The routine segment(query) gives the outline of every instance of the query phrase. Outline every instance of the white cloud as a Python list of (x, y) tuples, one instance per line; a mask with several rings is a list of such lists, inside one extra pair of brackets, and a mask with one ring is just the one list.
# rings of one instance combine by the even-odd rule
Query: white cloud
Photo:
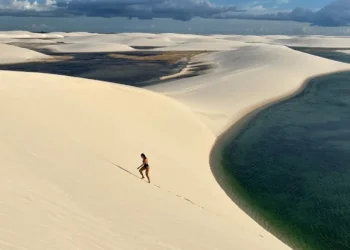
[(39, 3), (35, 0), (34, 2), (30, 2), (27, 0), (0, 0), (0, 9), (5, 10), (21, 11), (32, 10), (36, 11), (49, 10), (53, 9), (56, 2), (55, 0), (47, 0), (43, 3)]
[(286, 4), (290, 2), (289, 0), (276, 0), (276, 4)]

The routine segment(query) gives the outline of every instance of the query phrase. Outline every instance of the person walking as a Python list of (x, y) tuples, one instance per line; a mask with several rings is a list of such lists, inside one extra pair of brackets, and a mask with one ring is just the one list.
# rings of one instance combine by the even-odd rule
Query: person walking
[(148, 179), (148, 183), (150, 183), (149, 172), (150, 167), (148, 163), (148, 160), (145, 154), (143, 152), (141, 155), (142, 160), (142, 164), (136, 169), (139, 169), (139, 171), (142, 177), (141, 179), (144, 179), (143, 171), (145, 171), (147, 179)]

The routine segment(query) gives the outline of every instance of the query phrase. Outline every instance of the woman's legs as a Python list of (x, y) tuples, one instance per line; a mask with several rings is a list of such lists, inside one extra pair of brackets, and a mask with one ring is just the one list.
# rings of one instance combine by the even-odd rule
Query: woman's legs
[(143, 167), (139, 169), (139, 171), (142, 177), (141, 179), (144, 179), (144, 176), (142, 172), (143, 171), (145, 170), (145, 167)]
[(148, 166), (146, 169), (146, 176), (148, 180), (149, 184), (150, 182), (149, 171), (150, 167)]
[(149, 168), (151, 167), (147, 166), (149, 167), (142, 167), (139, 171), (142, 177), (141, 179), (144, 179), (143, 171), (146, 170), (146, 176), (148, 180), (149, 184), (150, 183), (149, 172)]

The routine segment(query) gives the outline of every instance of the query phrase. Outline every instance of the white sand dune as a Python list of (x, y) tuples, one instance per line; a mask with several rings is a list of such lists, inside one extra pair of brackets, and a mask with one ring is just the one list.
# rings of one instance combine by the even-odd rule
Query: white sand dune
[(94, 52), (117, 51), (126, 51), (130, 48), (117, 47), (122, 45), (132, 47), (158, 47), (153, 50), (164, 51), (174, 50), (172, 51), (197, 50), (199, 49), (215, 51), (228, 50), (249, 45), (243, 42), (227, 40), (210, 37), (195, 35), (165, 34), (161, 34), (157, 35), (153, 34), (145, 34), (141, 36), (143, 34), (136, 34), (134, 37), (132, 34), (124, 33), (119, 34), (109, 34), (105, 35), (89, 34), (78, 36), (71, 36), (56, 40), (66, 44), (50, 46), (43, 46), (57, 52)]
[(64, 43), (69, 43), (67, 44), (74, 43), (115, 43), (119, 42), (122, 38), (121, 39), (121, 35), (115, 35), (111, 34), (107, 35), (97, 34), (81, 34), (83, 35), (70, 36), (66, 36), (61, 39), (59, 39), (59, 42)]
[(125, 44), (131, 46), (137, 45), (146, 46), (165, 46), (169, 44), (167, 43), (173, 44), (169, 39), (165, 37), (161, 37), (150, 34), (144, 34), (144, 36), (127, 34), (122, 33), (120, 34), (90, 34), (79, 36), (73, 36), (65, 37), (59, 40), (60, 42), (67, 43), (114, 43)]
[(350, 50), (337, 50), (337, 52), (348, 54), (350, 54)]
[[(61, 32), (55, 32), (43, 34), (39, 34), (22, 31), (15, 31), (11, 32), (0, 32), (0, 43), (16, 42), (16, 40), (23, 42), (26, 39), (39, 39), (35, 42), (39, 44), (41, 39), (45, 45), (48, 41), (69, 44), (83, 43), (84, 50), (80, 50), (80, 46), (69, 46), (67, 52), (88, 52), (89, 46), (93, 52), (103, 52), (111, 50), (114, 51), (121, 51), (112, 49), (114, 45), (116, 47), (123, 45), (131, 47), (160, 47), (160, 50), (198, 50), (199, 47), (205, 50), (217, 51), (228, 50), (244, 46), (267, 44), (274, 45), (305, 47), (342, 48), (350, 48), (350, 37), (314, 36), (290, 36), (280, 35), (258, 36), (230, 35), (213, 35), (209, 36), (189, 34), (184, 34), (162, 33), (163, 34), (140, 33), (96, 34), (98, 33), (76, 32), (69, 33)], [(102, 48), (107, 44), (111, 44), (111, 49), (106, 49)], [(100, 50), (98, 45), (101, 45)]]
[[(215, 137), (186, 107), (168, 98), (146, 90), (95, 81), (59, 76), (29, 73), (1, 72), (0, 113), (2, 119), (0, 130), (1, 193), (0, 220), (2, 225), (0, 246), (5, 249), (15, 248), (28, 249), (162, 249), (263, 249), (288, 249), (235, 206), (226, 196), (216, 182), (210, 171), (208, 156)], [(136, 168), (140, 163), (140, 152), (145, 152), (150, 160), (152, 181), (160, 188), (139, 179)]]
[(121, 44), (107, 43), (77, 43), (73, 44), (68, 44), (50, 45), (44, 46), (41, 48), (45, 48), (55, 52), (62, 53), (79, 53), (98, 52), (107, 52), (126, 51), (130, 51), (134, 50), (134, 49), (126, 45)]
[(248, 46), (248, 44), (242, 42), (228, 41), (222, 40), (206, 41), (200, 40), (202, 41), (194, 41), (190, 40), (188, 42), (172, 46), (170, 46), (162, 48), (156, 48), (152, 50), (159, 51), (202, 51), (218, 51), (233, 50), (242, 47)]
[(88, 35), (74, 36), (70, 36), (57, 40), (61, 43), (66, 43), (61, 45), (49, 46), (45, 46), (42, 48), (47, 48), (52, 50), (56, 52), (100, 52), (123, 51), (129, 51), (134, 49), (130, 48), (136, 46), (155, 47), (161, 47), (175, 45), (176, 43), (165, 37), (155, 37), (150, 34), (145, 34), (145, 36), (141, 37), (138, 35), (133, 36), (130, 34), (110, 34), (106, 35), (92, 34), (86, 34)]
[(177, 44), (169, 38), (165, 37), (124, 37), (120, 39), (120, 43), (128, 45), (134, 47), (140, 46), (149, 47), (164, 47), (169, 46)]
[[(162, 50), (198, 50), (198, 48), (203, 48), (203, 50), (226, 50), (246, 45), (244, 42), (227, 40), (205, 36), (196, 35), (174, 34), (171, 33), (167, 34), (146, 34), (138, 33), (134, 34), (130, 33), (121, 33), (119, 34), (88, 34), (77, 36), (69, 36), (56, 40), (62, 43), (73, 44), (79, 43), (90, 44), (121, 44), (133, 47), (159, 47), (164, 48)], [(72, 49), (71, 52), (75, 52)]]
[[(22, 44), (56, 44), (59, 42), (55, 39), (43, 39), (33, 38), (30, 38), (26, 39), (11, 39), (11, 42), (20, 42)], [(1, 43), (5, 43), (3, 42), (1, 42), (0, 40)]]
[(233, 35), (214, 35), (210, 37), (228, 40), (245, 42), (246, 43), (253, 43), (266, 44), (279, 45), (301, 47), (310, 47), (331, 48), (350, 48), (350, 37), (343, 37), (321, 36), (291, 36), (279, 35), (257, 36)]
[(142, 38), (149, 37), (158, 37), (159, 35), (160, 34), (148, 33), (136, 33), (138, 32), (133, 33), (129, 33), (125, 32), (127, 33), (118, 33), (119, 36), (131, 37), (134, 38), (138, 37)]
[[(280, 97), (291, 93), (297, 90), (307, 78), (324, 73), (350, 69), (350, 65), (337, 62), (295, 51), (286, 47), (277, 45), (263, 45), (255, 46), (243, 47), (237, 50), (217, 53), (200, 59), (207, 62), (215, 62), (218, 66), (212, 73), (199, 76), (194, 79), (190, 78), (179, 80), (175, 83), (171, 81), (163, 84), (148, 87), (148, 89), (164, 94), (177, 100), (183, 103), (191, 109), (203, 122), (209, 126), (216, 135), (219, 135), (246, 113), (255, 108)], [(200, 60), (199, 56), (196, 60)]]
[(201, 35), (195, 34), (187, 34), (171, 33), (162, 33), (157, 35), (159, 36), (172, 38), (171, 39), (181, 38), (182, 39), (188, 39), (199, 38), (203, 38), (207, 37), (208, 39), (208, 36)]
[(56, 36), (60, 38), (70, 37), (83, 36), (99, 35), (101, 35), (97, 33), (83, 32), (52, 32), (48, 34), (55, 36)]
[(6, 44), (16, 42), (16, 39), (6, 38), (1, 38), (0, 36), (0, 44)]
[(34, 33), (26, 31), (0, 31), (0, 38), (12, 38), (21, 39), (36, 38), (41, 39), (39, 38), (53, 39), (60, 38), (63, 36), (52, 33)]
[(305, 47), (310, 47), (331, 48), (350, 48), (350, 37), (342, 37), (320, 36), (305, 36), (303, 37), (296, 37), (276, 38), (272, 38), (270, 41), (271, 44), (276, 44), (288, 46)]
[(33, 61), (39, 61), (51, 59), (51, 57), (47, 55), (30, 50), (27, 49), (14, 46), (0, 43), (0, 64), (6, 64), (17, 63)]
[[(254, 45), (235, 40), (222, 42), (223, 38), (217, 39), (216, 50), (223, 50), (230, 46), (235, 49), (197, 57), (193, 61), (212, 63), (216, 66), (212, 72), (205, 75), (170, 82), (143, 89), (91, 80), (44, 74), (0, 71), (0, 157), (1, 171), (0, 242), (0, 248), (33, 250), (44, 249), (92, 249), (134, 249), (233, 250), (284, 250), (289, 248), (260, 226), (233, 203), (227, 196), (216, 181), (209, 166), (209, 154), (217, 137), (247, 112), (263, 104), (290, 94), (298, 89), (308, 77), (329, 72), (350, 69), (350, 65), (336, 62), (305, 54), (277, 45)], [(86, 51), (99, 50), (107, 44), (106, 39), (112, 39), (108, 46), (126, 38), (135, 41), (155, 39), (174, 42), (185, 51), (184, 39), (188, 39), (187, 51), (198, 45), (198, 50), (206, 50), (213, 38), (208, 38), (207, 44), (203, 37), (182, 37), (174, 35), (145, 36), (126, 34), (103, 39), (99, 44), (94, 41), (100, 35), (82, 34), (75, 43), (61, 46), (77, 46), (70, 51), (81, 49)], [(150, 159), (152, 185), (140, 180), (136, 168), (140, 163), (140, 152), (146, 153)], [(0, 45), (1, 56), (6, 49), (12, 49), (12, 55), (17, 61), (35, 58), (36, 53), (6, 45)]]
[(215, 42), (215, 38), (208, 36), (201, 35), (185, 34), (164, 33), (163, 33), (162, 34), (158, 34), (158, 37), (163, 38), (167, 38), (177, 44), (182, 44), (192, 42), (208, 42), (210, 41)]
[(244, 42), (247, 43), (269, 43), (271, 39), (267, 37), (263, 36), (242, 35), (241, 35), (213, 35), (212, 37), (214, 38), (227, 40)]

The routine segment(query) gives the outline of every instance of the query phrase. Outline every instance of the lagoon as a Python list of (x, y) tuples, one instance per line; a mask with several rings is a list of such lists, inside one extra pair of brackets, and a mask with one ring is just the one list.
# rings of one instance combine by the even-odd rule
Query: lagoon
[(226, 178), (235, 194), (237, 203), (260, 223), (284, 241), (295, 249), (336, 250), (350, 250), (350, 92), (350, 72), (343, 72), (313, 79), (302, 92), (290, 99), (270, 107), (262, 111), (249, 121), (239, 133), (229, 139), (222, 151), (222, 165)]

